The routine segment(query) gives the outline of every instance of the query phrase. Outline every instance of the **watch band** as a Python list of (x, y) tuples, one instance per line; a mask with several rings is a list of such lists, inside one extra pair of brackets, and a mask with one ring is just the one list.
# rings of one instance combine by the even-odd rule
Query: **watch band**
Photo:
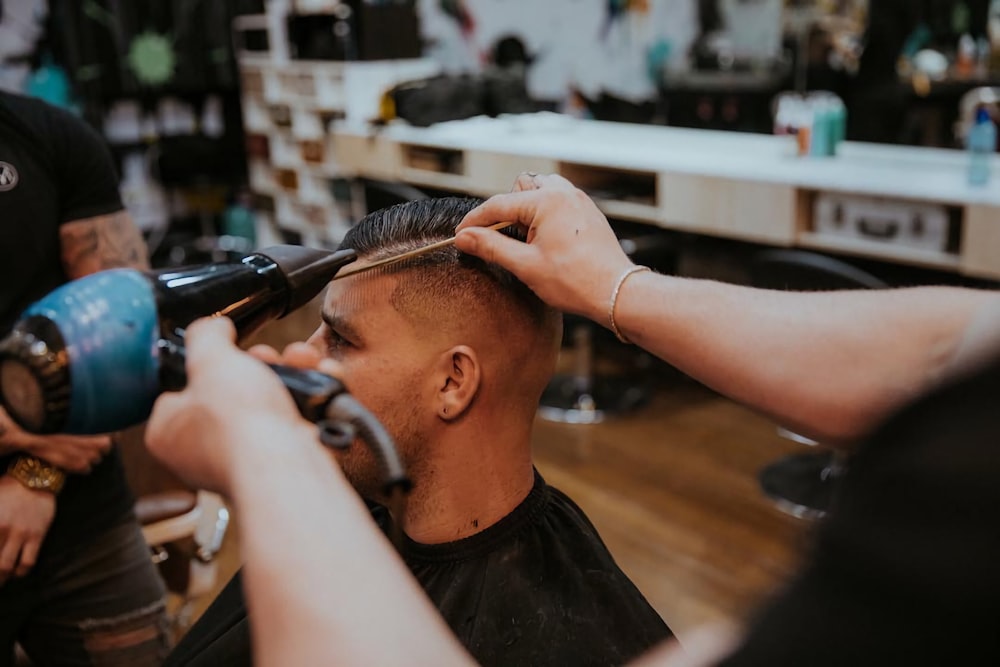
[(30, 456), (18, 456), (8, 465), (7, 474), (20, 482), (30, 489), (47, 491), (57, 495), (62, 489), (66, 479), (66, 474), (60, 469), (40, 459)]

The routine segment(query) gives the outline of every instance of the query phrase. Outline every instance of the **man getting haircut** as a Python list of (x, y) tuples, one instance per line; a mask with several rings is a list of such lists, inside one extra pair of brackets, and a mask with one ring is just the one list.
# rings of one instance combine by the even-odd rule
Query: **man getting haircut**
[[(561, 336), (561, 318), (509, 272), (448, 246), (408, 260), (332, 281), (324, 300), (321, 325), (309, 339), (310, 350), (292, 345), (285, 355), (326, 356), (324, 368), (343, 380), (353, 395), (375, 413), (395, 439), (413, 483), (402, 527), (400, 555), (464, 646), (482, 665), (613, 665), (625, 663), (671, 635), (669, 629), (615, 562), (586, 516), (567, 496), (547, 484), (531, 465), (531, 430), (538, 401), (555, 368)], [(360, 258), (344, 272), (451, 237), (457, 225), (480, 200), (445, 197), (406, 203), (371, 213), (347, 234), (340, 247), (354, 249)], [(168, 660), (167, 665), (251, 664), (249, 631), (238, 573)], [(379, 466), (365, 448), (356, 446), (335, 455), (351, 484), (370, 504), (374, 520), (388, 533), (397, 521), (380, 503)], [(365, 600), (343, 600), (344, 605), (365, 604)]]

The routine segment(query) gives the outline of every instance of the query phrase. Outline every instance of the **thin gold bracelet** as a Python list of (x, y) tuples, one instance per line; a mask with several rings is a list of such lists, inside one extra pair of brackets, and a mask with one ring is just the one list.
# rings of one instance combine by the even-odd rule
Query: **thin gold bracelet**
[(610, 327), (612, 331), (621, 342), (627, 344), (631, 343), (618, 328), (615, 319), (615, 310), (620, 291), (623, 285), (628, 278), (634, 274), (646, 271), (652, 271), (648, 266), (636, 265), (626, 269), (618, 280), (611, 297), (609, 311), (609, 317)]

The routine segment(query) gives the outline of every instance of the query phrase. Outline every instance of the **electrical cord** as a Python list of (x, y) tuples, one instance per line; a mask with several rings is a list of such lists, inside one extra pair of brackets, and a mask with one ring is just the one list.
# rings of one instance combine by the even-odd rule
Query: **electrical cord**
[(344, 422), (351, 426), (362, 440), (366, 443), (378, 460), (384, 471), (383, 492), (389, 497), (398, 489), (408, 493), (412, 485), (406, 474), (405, 469), (393, 439), (378, 419), (354, 397), (345, 392), (338, 395), (330, 402), (326, 410), (326, 421), (331, 422)]
[[(397, 550), (402, 548), (407, 495), (412, 486), (393, 439), (379, 420), (355, 398), (345, 391), (331, 400), (326, 409), (326, 421), (320, 423), (321, 439), (328, 442), (324, 436), (338, 434), (342, 438), (352, 438), (356, 434), (369, 448), (382, 466), (384, 473), (383, 492), (392, 521), (389, 538)], [(329, 440), (331, 446), (339, 446)]]

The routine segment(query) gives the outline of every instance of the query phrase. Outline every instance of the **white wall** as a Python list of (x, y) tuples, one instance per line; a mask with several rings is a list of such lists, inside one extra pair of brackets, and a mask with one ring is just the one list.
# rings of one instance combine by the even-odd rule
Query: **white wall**
[[(654, 96), (656, 88), (650, 72), (649, 57), (651, 50), (669, 49), (668, 68), (686, 69), (686, 55), (698, 31), (697, 0), (647, 0), (648, 11), (629, 11), (610, 26), (606, 25), (607, 0), (464, 0), (476, 26), (471, 35), (463, 35), (457, 23), (440, 10), (440, 0), (417, 0), (424, 37), (434, 43), (428, 52), (450, 71), (466, 71), (480, 68), (492, 45), (500, 38), (511, 34), (520, 38), (538, 59), (528, 72), (528, 90), (535, 98), (552, 100), (564, 98), (570, 84), (592, 97), (603, 91), (637, 102)], [(782, 0), (719, 0), (735, 55), (774, 56), (780, 47)]]
[(646, 54), (659, 41), (670, 42), (674, 61), (679, 63), (697, 32), (696, 0), (649, 0), (649, 13), (629, 12), (608, 29), (604, 26), (607, 0), (465, 0), (475, 22), (475, 31), (467, 37), (463, 36), (457, 24), (439, 9), (439, 0), (419, 0), (418, 4), (423, 32), (426, 39), (437, 42), (428, 52), (453, 72), (479, 68), (493, 44), (502, 36), (518, 36), (537, 59), (529, 74), (529, 92), (540, 99), (562, 99), (571, 83), (590, 94), (603, 90), (632, 99), (645, 99), (656, 91), (647, 73)]

